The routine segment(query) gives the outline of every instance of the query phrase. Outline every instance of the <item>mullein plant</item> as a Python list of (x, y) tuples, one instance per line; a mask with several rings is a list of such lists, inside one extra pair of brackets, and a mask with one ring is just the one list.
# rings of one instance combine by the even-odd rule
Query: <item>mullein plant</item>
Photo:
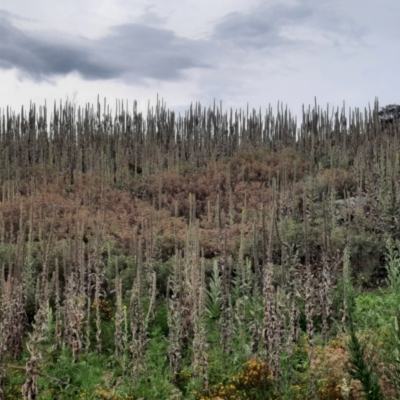
[(246, 210), (247, 209), (243, 208), (241, 214), (240, 237), (240, 243), (239, 248), (237, 268), (236, 275), (236, 283), (235, 287), (237, 292), (237, 298), (246, 290), (246, 273), (247, 271), (245, 262), (247, 262), (247, 258), (246, 261), (244, 256), (245, 248), (245, 230), (246, 214)]
[(53, 288), (47, 277), (47, 266), (45, 262), (43, 271), (38, 280), (38, 290), (36, 293), (36, 297), (38, 306), (32, 326), (33, 328), (33, 332), (28, 334), (29, 338), (26, 346), (30, 355), (28, 360), (26, 363), (26, 380), (22, 387), (22, 392), (24, 400), (32, 400), (36, 399), (38, 395), (37, 380), (40, 367), (40, 362), (43, 357), (41, 345), (48, 337), (49, 333), (50, 311), (49, 303)]
[(194, 329), (193, 346), (193, 368), (195, 377), (201, 379), (202, 383), (203, 389), (207, 389), (209, 380), (207, 370), (208, 365), (207, 356), (207, 350), (208, 346), (206, 333), (206, 325), (205, 321), (206, 313), (205, 297), (206, 293), (205, 282), (205, 261), (203, 256), (200, 261), (200, 269), (197, 284), (198, 295), (197, 297), (193, 315), (193, 325)]
[(250, 345), (251, 357), (255, 358), (259, 356), (261, 351), (260, 347), (263, 343), (263, 315), (262, 317), (263, 310), (262, 301), (259, 301), (259, 296), (256, 298), (250, 311), (251, 321), (248, 325), (248, 330), (251, 335), (251, 341)]
[(194, 315), (199, 294), (197, 286), (199, 277), (199, 273), (201, 269), (200, 264), (200, 253), (199, 230), (199, 221), (195, 220), (194, 207), (194, 195), (193, 198), (193, 205), (189, 224), (186, 231), (185, 256), (183, 260), (183, 294), (182, 298), (183, 304), (181, 310), (183, 314), (182, 317), (184, 322), (183, 327), (183, 343), (186, 350), (190, 349), (190, 343), (193, 339), (194, 329)]
[(26, 302), (25, 289), (25, 283), (23, 279), (22, 280), (12, 276), (12, 271), (10, 271), (6, 279), (4, 264), (1, 269), (1, 302), (0, 325), (0, 399), (5, 400), (3, 388), (6, 377), (6, 371), (4, 367), (4, 360), (6, 355), (14, 359), (18, 359), (22, 353), (23, 349), (24, 333), (26, 329), (27, 321), (27, 317), (25, 311)]
[[(250, 299), (251, 283), (248, 282), (248, 264), (250, 264), (250, 274), (251, 272), (251, 261), (244, 257), (245, 245), (244, 241), (245, 233), (245, 224), (246, 212), (244, 207), (241, 213), (240, 238), (240, 242), (239, 246), (238, 259), (234, 266), (233, 290), (231, 292), (233, 307), (232, 309), (233, 313), (233, 318), (236, 323), (239, 341), (242, 345), (246, 345), (245, 336), (248, 329), (246, 314), (247, 304)], [(254, 347), (258, 348), (259, 339), (256, 338), (259, 331), (258, 321), (255, 314), (252, 316), (251, 331), (255, 333)], [(257, 304), (255, 300), (253, 304)]]
[(290, 298), (288, 288), (280, 288), (279, 286), (275, 289), (273, 282), (273, 271), (274, 267), (272, 263), (267, 263), (264, 269), (263, 292), (264, 317), (262, 334), (263, 344), (266, 354), (266, 359), (268, 364), (273, 372), (275, 377), (279, 377), (281, 373), (281, 354), (289, 348), (291, 343), (289, 342), (291, 327), (289, 326), (290, 320), (288, 314), (290, 302)]
[(132, 367), (131, 369), (132, 377), (135, 378), (145, 371), (144, 357), (144, 353), (147, 342), (147, 334), (145, 326), (145, 314), (143, 305), (142, 262), (143, 264), (141, 249), (142, 243), (139, 239), (138, 247), (138, 251), (136, 267), (136, 275), (134, 280), (130, 302), (130, 320), (132, 336), (130, 349), (132, 357)]
[(263, 297), (264, 313), (263, 330), (262, 332), (263, 344), (266, 354), (267, 363), (276, 372), (278, 368), (277, 362), (275, 343), (276, 343), (275, 336), (278, 331), (278, 320), (275, 299), (274, 297), (275, 291), (272, 280), (273, 278), (273, 265), (271, 262), (267, 262), (264, 268), (263, 291), (262, 289)]
[(60, 283), (59, 261), (56, 257), (55, 264), (55, 282), (54, 286), (55, 294), (54, 292), (55, 300), (55, 309), (56, 313), (55, 318), (55, 327), (56, 347), (59, 351), (61, 349), (63, 341), (63, 324), (62, 317), (61, 300)]
[(90, 296), (87, 296), (86, 301), (86, 313), (85, 322), (83, 322), (85, 331), (82, 334), (82, 346), (84, 350), (85, 354), (86, 360), (88, 363), (88, 359), (91, 348), (91, 338), (92, 332), (91, 325), (92, 311), (93, 305), (92, 300)]
[[(230, 269), (228, 263), (226, 246), (227, 236), (226, 228), (220, 229), (219, 238), (219, 248), (221, 256), (220, 256), (219, 260), (221, 272), (221, 313), (220, 317), (221, 333), (221, 344), (222, 350), (225, 355), (229, 355), (231, 351), (233, 328), (232, 314), (231, 291), (231, 282)], [(225, 226), (225, 221), (222, 216), (221, 226)]]
[(98, 355), (100, 355), (102, 351), (101, 328), (101, 321), (100, 308), (102, 300), (105, 298), (105, 294), (101, 287), (101, 282), (105, 279), (104, 272), (104, 266), (102, 261), (100, 257), (96, 257), (94, 261), (95, 287), (95, 294), (94, 298), (96, 315), (95, 314), (96, 322), (96, 350)]
[(287, 294), (284, 288), (283, 289), (277, 285), (275, 297), (274, 295), (275, 303), (276, 317), (277, 321), (276, 328), (276, 332), (274, 336), (274, 364), (276, 367), (277, 374), (280, 374), (280, 358), (282, 353), (286, 348), (288, 344), (288, 333), (289, 329), (287, 315), (288, 305), (287, 298)]
[[(314, 287), (315, 282), (313, 278), (312, 267), (309, 263), (306, 267), (305, 297), (305, 307), (306, 327), (308, 350), (308, 359), (310, 366), (314, 359), (315, 354), (314, 343), (314, 337), (315, 329), (314, 325), (313, 318), (317, 313), (317, 303), (316, 305), (317, 298)], [(310, 374), (310, 390), (314, 397), (316, 397), (316, 385), (314, 374)]]
[(175, 257), (175, 261), (170, 275), (168, 279), (167, 290), (167, 314), (169, 331), (168, 340), (169, 344), (168, 349), (169, 368), (172, 381), (177, 381), (181, 369), (182, 355), (183, 323), (183, 314), (182, 310), (183, 304), (182, 297), (184, 297), (182, 279), (183, 279), (182, 268), (183, 263), (181, 254), (176, 250)]
[[(295, 328), (292, 326), (291, 313), (291, 307), (295, 301), (294, 296), (290, 293), (290, 289), (286, 286), (282, 288), (279, 285), (276, 289), (275, 300), (276, 313), (277, 319), (276, 332), (274, 336), (274, 348), (276, 349), (274, 353), (274, 367), (273, 369), (276, 388), (283, 397), (288, 399), (287, 395), (293, 392), (292, 385), (295, 378), (293, 371), (293, 364), (292, 359), (294, 344), (295, 343), (292, 339), (292, 330)], [(297, 304), (295, 309), (297, 313)], [(297, 323), (297, 321), (292, 322)]]
[(64, 293), (64, 312), (65, 330), (64, 339), (66, 344), (72, 349), (73, 363), (78, 363), (83, 347), (83, 326), (87, 312), (86, 306), (87, 308), (88, 297), (80, 289), (78, 274), (74, 271), (72, 271), (66, 281)]
[[(257, 357), (259, 352), (259, 346), (261, 342), (262, 314), (262, 304), (260, 292), (258, 288), (254, 288), (253, 283), (255, 281), (250, 259), (246, 258), (242, 263), (234, 263), (235, 275), (233, 279), (232, 302), (233, 320), (235, 324), (235, 333), (237, 349), (240, 349), (241, 354), (247, 359), (252, 356)], [(247, 337), (249, 333), (251, 336), (251, 342), (248, 344)]]
[(4, 400), (4, 392), (3, 388), (6, 377), (6, 371), (4, 367), (4, 360), (6, 353), (7, 348), (6, 345), (6, 339), (7, 335), (6, 330), (9, 325), (9, 323), (6, 319), (7, 314), (9, 314), (10, 299), (8, 293), (6, 293), (10, 291), (9, 287), (11, 286), (11, 279), (9, 276), (7, 281), (5, 275), (5, 268), (2, 264), (1, 273), (1, 279), (2, 277), (1, 286), (0, 296), (1, 302), (0, 325), (0, 400)]
[(322, 281), (320, 284), (319, 292), (319, 296), (322, 312), (322, 337), (326, 342), (329, 328), (329, 322), (332, 310), (332, 301), (331, 297), (332, 283), (331, 270), (334, 267), (330, 264), (326, 255), (324, 255), (322, 262), (322, 273), (321, 275)]
[(194, 196), (189, 196), (190, 213), (189, 224), (186, 229), (186, 235), (184, 257), (176, 250), (174, 267), (168, 281), (167, 298), (168, 310), (169, 342), (168, 353), (171, 381), (177, 381), (180, 375), (182, 359), (191, 346), (195, 352), (193, 363), (196, 367), (196, 374), (203, 379), (203, 383), (207, 385), (208, 379), (206, 373), (207, 362), (206, 357), (205, 324), (205, 290), (203, 265), (201, 267), (198, 233), (199, 223), (195, 219), (195, 201)]
[(300, 314), (298, 306), (298, 300), (302, 297), (300, 293), (301, 291), (301, 285), (300, 281), (299, 274), (296, 268), (297, 264), (297, 253), (289, 267), (288, 276), (288, 282), (286, 286), (287, 294), (287, 298), (289, 313), (289, 323), (288, 346), (289, 352), (291, 348), (291, 344), (298, 343), (300, 335)]
[(2, 347), (12, 359), (18, 359), (23, 351), (24, 335), (27, 323), (27, 318), (25, 310), (26, 305), (25, 288), (25, 284), (23, 280), (15, 279), (10, 273), (6, 279), (5, 274), (5, 267), (2, 268), (1, 297), (1, 318), (0, 322), (2, 343)]
[(281, 348), (279, 356), (280, 363), (276, 382), (278, 390), (282, 399), (291, 399), (295, 397), (294, 392), (296, 376), (293, 369), (296, 363), (293, 363), (293, 355), (295, 347), (299, 342), (300, 336), (300, 314), (298, 304), (300, 299), (304, 297), (301, 294), (302, 290), (302, 286), (297, 268), (297, 264), (298, 258), (296, 253), (290, 255), (288, 252), (285, 264), (288, 270), (285, 284), (281, 290), (278, 290), (277, 296), (279, 308), (281, 338), (282, 342), (280, 344)]
[(129, 344), (129, 339), (127, 311), (127, 307), (123, 305), (122, 286), (122, 281), (118, 269), (118, 259), (116, 259), (116, 274), (115, 283), (116, 303), (116, 307), (114, 320), (115, 324), (114, 341), (114, 356), (124, 372), (124, 374), (127, 369), (127, 359)]
[(146, 281), (145, 282), (147, 291), (147, 295), (149, 299), (149, 307), (147, 313), (147, 319), (153, 319), (155, 315), (155, 309), (156, 293), (154, 285), (154, 279), (156, 279), (156, 272), (154, 266), (155, 262), (154, 255), (156, 249), (154, 243), (155, 241), (153, 236), (155, 232), (151, 226), (150, 231), (150, 239), (146, 240), (146, 260), (144, 269)]
[(282, 269), (285, 273), (285, 279), (280, 279), (283, 281), (282, 288), (284, 311), (283, 315), (285, 314), (287, 334), (286, 335), (286, 342), (284, 346), (289, 355), (291, 351), (291, 345), (298, 342), (300, 333), (299, 319), (300, 315), (298, 304), (299, 299), (303, 297), (301, 294), (303, 286), (300, 280), (300, 275), (298, 270), (297, 270), (299, 258), (298, 251), (294, 251), (294, 246), (289, 244), (283, 240), (283, 232), (279, 233), (279, 229), (276, 230), (279, 241), (282, 245)]
[(222, 303), (221, 296), (222, 288), (222, 282), (218, 265), (218, 261), (215, 259), (213, 262), (213, 267), (208, 289), (206, 289), (206, 296), (205, 301), (206, 307), (206, 311), (209, 317), (213, 320), (218, 320), (220, 316)]
[(349, 308), (351, 309), (353, 307), (353, 303), (355, 298), (355, 292), (354, 288), (352, 284), (351, 267), (350, 262), (350, 251), (347, 245), (343, 253), (343, 262), (342, 279), (342, 283), (343, 287), (342, 288), (343, 292), (342, 299), (342, 316), (341, 320), (342, 326), (343, 331), (346, 331), (347, 325), (348, 316)]
[(115, 287), (116, 303), (114, 321), (115, 328), (114, 335), (114, 354), (116, 359), (118, 360), (123, 358), (125, 352), (123, 339), (124, 317), (124, 311), (122, 299), (122, 285), (118, 270), (118, 262), (116, 259), (116, 268)]
[[(85, 249), (84, 242), (79, 240), (70, 240), (70, 254), (64, 256), (63, 265), (65, 281), (64, 296), (64, 343), (71, 348), (73, 357), (73, 363), (77, 363), (83, 351), (87, 359), (91, 346), (91, 323), (93, 303), (92, 298), (95, 291), (95, 283), (96, 279), (90, 267), (98, 256), (94, 255), (89, 256), (87, 262), (85, 259)], [(77, 222), (75, 226), (76, 231), (75, 238), (83, 238), (84, 222)], [(74, 262), (68, 266), (67, 262), (68, 256), (71, 257)]]
[(139, 240), (138, 249), (136, 271), (136, 279), (134, 280), (130, 302), (129, 312), (130, 310), (131, 340), (130, 350), (132, 357), (131, 375), (135, 379), (146, 371), (145, 354), (148, 342), (148, 326), (151, 319), (152, 312), (154, 305), (156, 293), (156, 275), (154, 271), (152, 274), (151, 285), (149, 290), (150, 296), (146, 309), (146, 305), (143, 301), (146, 288), (144, 284), (143, 274), (142, 245), (141, 239)]
[(311, 363), (314, 357), (314, 334), (315, 330), (313, 321), (313, 317), (316, 313), (316, 305), (315, 303), (316, 299), (314, 291), (314, 281), (312, 275), (311, 269), (311, 265), (307, 265), (306, 268), (305, 296), (305, 308), (306, 324), (307, 340), (309, 352), (309, 358)]

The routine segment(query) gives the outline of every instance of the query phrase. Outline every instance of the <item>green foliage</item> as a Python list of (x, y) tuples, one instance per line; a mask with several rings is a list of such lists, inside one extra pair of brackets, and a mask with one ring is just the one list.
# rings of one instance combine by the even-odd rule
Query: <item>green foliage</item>
[(302, 337), (298, 344), (294, 345), (282, 354), (280, 360), (280, 366), (281, 370), (280, 375), (280, 379), (277, 383), (277, 388), (279, 395), (279, 399), (285, 400), (302, 399), (308, 398), (311, 396), (310, 377), (310, 365), (306, 345), (306, 340)]
[(365, 399), (370, 400), (379, 400), (383, 399), (380, 384), (373, 370), (372, 354), (369, 356), (366, 355), (366, 343), (362, 343), (357, 336), (353, 318), (355, 310), (354, 291), (352, 284), (348, 252), (345, 250), (344, 261), (344, 280), (345, 294), (347, 298), (347, 325), (350, 336), (350, 339), (347, 344), (347, 349), (349, 353), (349, 373), (352, 378), (361, 381)]
[(387, 343), (387, 350), (385, 356), (387, 362), (390, 366), (387, 371), (389, 378), (394, 385), (396, 389), (397, 398), (400, 398), (400, 331), (399, 326), (400, 314), (400, 310), (398, 307), (396, 314), (393, 318), (392, 323), (388, 331), (384, 331), (384, 339)]
[(155, 335), (155, 331), (156, 332), (164, 337), (168, 337), (169, 330), (168, 321), (168, 315), (167, 317), (168, 308), (166, 304), (161, 300), (156, 302), (155, 310), (155, 314), (153, 319), (149, 325), (149, 331), (150, 335)]
[(21, 369), (17, 369), (9, 366), (6, 370), (6, 378), (4, 382), (3, 388), (5, 399), (14, 400), (21, 400), (21, 388), (25, 380), (25, 372)]
[(372, 360), (372, 356), (366, 357), (366, 343), (361, 343), (356, 334), (354, 326), (351, 321), (349, 325), (350, 339), (347, 345), (347, 347), (349, 354), (349, 364), (350, 362), (349, 372), (352, 378), (361, 381), (365, 399), (370, 400), (379, 400), (383, 399), (380, 386), (377, 378), (372, 368), (373, 363)]
[(287, 216), (278, 222), (278, 229), (285, 238), (285, 241), (290, 245), (297, 245), (303, 241), (304, 233), (304, 225), (300, 218), (295, 218), (291, 216)]
[(171, 399), (174, 394), (179, 396), (179, 392), (170, 381), (169, 376), (168, 362), (166, 356), (168, 344), (161, 330), (156, 328), (153, 331), (148, 344), (148, 348), (146, 354), (146, 371), (143, 375), (139, 376), (137, 380), (134, 384), (133, 393), (135, 398), (154, 399), (166, 400)]
[[(61, 399), (76, 398), (121, 400), (133, 398), (156, 399), (215, 399), (217, 395), (222, 399), (266, 399), (270, 398), (289, 399), (312, 399), (310, 360), (304, 335), (300, 335), (300, 342), (287, 349), (280, 355), (280, 379), (271, 381), (264, 372), (258, 375), (264, 368), (245, 364), (252, 356), (252, 323), (263, 320), (262, 298), (245, 285), (241, 287), (237, 282), (238, 289), (233, 303), (234, 315), (231, 354), (224, 354), (220, 345), (220, 325), (218, 321), (221, 308), (221, 280), (217, 263), (214, 261), (206, 297), (206, 307), (209, 316), (206, 320), (207, 328), (209, 392), (205, 390), (200, 379), (195, 379), (191, 362), (193, 356), (190, 345), (190, 337), (185, 339), (189, 344), (184, 356), (178, 382), (171, 382), (167, 356), (168, 341), (167, 305), (161, 296), (157, 299), (153, 317), (149, 325), (148, 335), (149, 339), (145, 355), (146, 371), (133, 381), (130, 377), (130, 366), (125, 370), (117, 363), (109, 362), (114, 348), (114, 323), (113, 319), (114, 306), (107, 306), (107, 301), (103, 301), (100, 308), (103, 352), (99, 357), (93, 352), (95, 340), (95, 324), (92, 320), (91, 329), (92, 348), (89, 353), (82, 356), (82, 360), (74, 365), (70, 350), (64, 349), (60, 352), (51, 346), (52, 339), (45, 343), (43, 349), (43, 359), (39, 387), (40, 399), (50, 400), (57, 396)], [(367, 356), (366, 352), (381, 336), (385, 342), (385, 356), (391, 372), (390, 378), (394, 385), (400, 385), (400, 338), (394, 318), (400, 298), (400, 292), (398, 284), (389, 284), (388, 290), (358, 293), (353, 283), (349, 249), (344, 252), (344, 272), (336, 290), (338, 310), (343, 308), (343, 298), (347, 297), (348, 313), (347, 321), (350, 337), (347, 348), (349, 352), (350, 375), (361, 382), (367, 399), (381, 399), (381, 391), (372, 364), (371, 356)], [(13, 399), (24, 381), (24, 373), (20, 371), (7, 371), (8, 375), (5, 388), (8, 398)], [(388, 282), (395, 282), (398, 252), (388, 245), (388, 270), (393, 278)], [(357, 336), (356, 331), (370, 332), (372, 327), (376, 333), (367, 344)], [(126, 263), (122, 255), (117, 262), (121, 268), (120, 273), (131, 268)], [(253, 371), (251, 376), (259, 376), (257, 383), (245, 379)], [(156, 268), (168, 271), (170, 263), (160, 264)], [(250, 283), (253, 278), (251, 270), (246, 270), (246, 276)], [(302, 300), (298, 299), (298, 310), (302, 311)], [(54, 325), (49, 332), (50, 337), (54, 335)], [(147, 304), (149, 299), (145, 296), (142, 301)], [(258, 348), (262, 355), (262, 345)]]
[(400, 241), (396, 240), (388, 239), (386, 242), (386, 247), (387, 251), (386, 255), (387, 267), (387, 278), (389, 290), (393, 292), (399, 292), (400, 286)]
[(176, 260), (175, 255), (166, 261), (159, 260), (155, 261), (153, 266), (155, 271), (157, 275), (157, 280), (156, 284), (157, 290), (157, 294), (164, 297), (166, 293), (168, 279), (173, 268), (173, 264)]
[(375, 270), (379, 265), (381, 256), (383, 256), (385, 252), (385, 248), (383, 243), (381, 240), (377, 240), (377, 235), (371, 230), (362, 223), (355, 224), (352, 224), (347, 235), (350, 237), (350, 243), (349, 248), (350, 256), (354, 269), (354, 276), (356, 277), (362, 274), (371, 286), (376, 286), (376, 282), (370, 281)]
[(355, 302), (355, 289), (353, 284), (352, 271), (350, 261), (350, 251), (348, 246), (344, 249), (343, 262), (343, 299), (346, 304), (343, 305), (346, 306), (347, 304), (347, 310), (344, 311), (348, 313), (349, 317), (351, 316), (354, 310)]
[(8, 266), (8, 262), (10, 259), (10, 258), (14, 256), (15, 250), (15, 246), (9, 245), (5, 243), (0, 243), (0, 265), (3, 265)]
[[(135, 267), (135, 258), (132, 256), (127, 256), (123, 254), (110, 254), (108, 258), (107, 266), (106, 271), (106, 275), (109, 280), (113, 286), (117, 269), (121, 278), (122, 286), (122, 294), (124, 295), (131, 290), (133, 283)], [(110, 248), (108, 252), (111, 252)]]
[(215, 320), (219, 318), (221, 313), (222, 299), (222, 281), (220, 275), (218, 263), (216, 259), (213, 264), (213, 268), (208, 290), (206, 290), (206, 307), (207, 313), (211, 319)]
[(386, 290), (378, 290), (371, 292), (364, 292), (355, 296), (355, 305), (356, 309), (353, 316), (354, 322), (358, 329), (367, 331), (373, 329), (377, 332), (381, 332), (389, 329), (392, 325), (393, 318), (396, 314), (400, 298), (400, 242), (389, 239), (386, 243), (387, 277), (388, 286)]
[(368, 331), (372, 329), (378, 332), (382, 329), (387, 328), (390, 324), (392, 317), (393, 310), (395, 310), (400, 299), (400, 297), (391, 293), (380, 291), (375, 292), (365, 293), (359, 294), (355, 300), (356, 305), (355, 306), (356, 310), (353, 317), (355, 324), (360, 331)]
[[(87, 360), (83, 360), (77, 363), (72, 363), (72, 356), (70, 350), (64, 349), (59, 355), (56, 363), (48, 364), (44, 371), (48, 376), (56, 379), (44, 377), (39, 378), (39, 393), (49, 393), (49, 396), (53, 395), (53, 398), (65, 399), (78, 398), (83, 393), (88, 396), (94, 394), (96, 387), (104, 386), (103, 375), (107, 368), (108, 357), (105, 355), (98, 356), (94, 354), (87, 357)], [(59, 383), (64, 381), (67, 385)], [(45, 397), (44, 398), (49, 399), (52, 397)]]

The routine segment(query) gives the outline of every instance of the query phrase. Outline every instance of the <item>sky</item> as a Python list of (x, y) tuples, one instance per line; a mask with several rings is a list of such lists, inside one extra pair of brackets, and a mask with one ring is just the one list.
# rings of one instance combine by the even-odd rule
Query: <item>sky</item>
[(163, 99), (169, 109), (182, 113), (193, 103), (200, 102), (203, 107), (212, 106), (214, 101), (222, 102), (224, 108), (265, 110), (270, 105), (276, 110), (278, 102), (291, 110), (293, 114), (300, 115), (302, 106), (317, 103), (323, 107), (341, 107), (344, 101), (347, 108), (367, 108), (378, 97), (380, 105), (400, 104), (400, 23), (400, 0), (170, 0), (156, 1), (148, 0), (0, 0), (0, 109), (10, 106), (17, 112), (32, 101), (39, 105), (68, 99), (82, 105), (106, 98), (112, 109), (117, 99), (128, 102), (129, 108), (136, 99), (140, 110), (146, 110), (148, 102), (155, 106), (157, 95)]

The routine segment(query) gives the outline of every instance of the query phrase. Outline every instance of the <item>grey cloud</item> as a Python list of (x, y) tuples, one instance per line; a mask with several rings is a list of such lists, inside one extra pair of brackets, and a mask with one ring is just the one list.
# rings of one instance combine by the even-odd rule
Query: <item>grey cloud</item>
[(291, 9), (281, 5), (267, 7), (265, 6), (259, 7), (246, 14), (240, 13), (232, 13), (223, 18), (217, 25), (213, 37), (215, 39), (230, 42), (240, 46), (261, 47), (273, 47), (291, 43), (290, 41), (281, 36), (280, 29), (290, 23), (310, 17), (311, 12), (305, 8), (297, 9)]
[(103, 63), (107, 64), (109, 59), (118, 60), (118, 65), (128, 74), (137, 74), (140, 76), (147, 76), (157, 79), (162, 79), (171, 80), (178, 79), (182, 71), (191, 68), (208, 66), (202, 60), (201, 56), (205, 50), (202, 43), (195, 41), (177, 37), (172, 31), (150, 27), (139, 24), (127, 24), (113, 28), (111, 34), (95, 43), (96, 53)]
[[(282, 1), (274, 3), (267, 2), (247, 13), (231, 13), (218, 22), (209, 40), (205, 41), (187, 39), (176, 36), (173, 31), (161, 27), (165, 21), (152, 11), (151, 7), (146, 9), (140, 20), (145, 23), (132, 23), (113, 27), (103, 38), (93, 39), (65, 35), (55, 32), (37, 32), (19, 29), (12, 22), (16, 17), (5, 11), (0, 10), (0, 69), (16, 68), (22, 74), (38, 81), (48, 79), (57, 75), (64, 75), (76, 71), (85, 79), (92, 80), (118, 78), (128, 82), (142, 83), (148, 78), (158, 80), (180, 80), (185, 71), (195, 68), (222, 68), (224, 61), (228, 66), (237, 54), (241, 55), (237, 50), (247, 51), (250, 57), (266, 50), (286, 54), (287, 48), (305, 50), (328, 44), (334, 47), (344, 49), (359, 44), (364, 32), (358, 23), (340, 13), (339, 3), (345, 6), (344, 0), (338, 0), (338, 3), (327, 0), (302, 0), (301, 2), (286, 4)], [(295, 32), (299, 29), (309, 34), (297, 36)]]
[(6, 13), (1, 13), (0, 18), (0, 68), (15, 68), (36, 80), (42, 80), (55, 75), (64, 75), (74, 71), (79, 73), (88, 80), (119, 78), (131, 81), (139, 82), (147, 78), (163, 80), (176, 80), (180, 78), (184, 70), (197, 67), (209, 67), (201, 60), (205, 45), (200, 42), (177, 37), (173, 32), (165, 29), (150, 27), (140, 24), (127, 24), (112, 28), (109, 34), (100, 39), (92, 40), (81, 38), (64, 37), (50, 32), (40, 34), (18, 29), (11, 23)]
[(166, 24), (167, 20), (167, 18), (163, 17), (161, 17), (155, 12), (152, 10), (156, 7), (152, 6), (146, 6), (144, 12), (140, 17), (138, 20), (144, 24), (152, 26), (162, 26)]
[(217, 23), (212, 39), (238, 47), (242, 47), (263, 49), (268, 48), (272, 49), (283, 46), (313, 45), (314, 41), (310, 38), (305, 39), (300, 37), (296, 38), (287, 36), (284, 31), (289, 28), (304, 28), (305, 30), (314, 29), (323, 37), (330, 40), (332, 44), (339, 44), (343, 39), (351, 37), (353, 41), (359, 39), (363, 35), (364, 31), (357, 23), (350, 18), (340, 14), (335, 4), (332, 7), (332, 2), (324, 0), (317, 1), (305, 0), (294, 4), (264, 4), (246, 13), (233, 13), (226, 16)]
[(31, 22), (35, 20), (33, 19), (24, 17), (10, 12), (6, 10), (0, 9), (0, 19), (3, 18), (9, 19), (10, 20), (27, 21)]

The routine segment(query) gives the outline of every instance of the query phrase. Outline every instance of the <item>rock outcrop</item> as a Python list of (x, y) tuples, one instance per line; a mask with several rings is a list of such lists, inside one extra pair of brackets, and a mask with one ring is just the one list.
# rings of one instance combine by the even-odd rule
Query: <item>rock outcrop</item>
[(392, 123), (396, 120), (400, 120), (400, 105), (392, 104), (384, 107), (380, 109), (379, 113), (378, 111), (379, 118), (382, 122), (387, 123)]
[(367, 197), (360, 196), (355, 197), (350, 197), (346, 199), (339, 199), (335, 201), (336, 211), (336, 220), (339, 222), (343, 222), (348, 214), (349, 215), (352, 216), (357, 208), (363, 208), (367, 205), (368, 201)]

